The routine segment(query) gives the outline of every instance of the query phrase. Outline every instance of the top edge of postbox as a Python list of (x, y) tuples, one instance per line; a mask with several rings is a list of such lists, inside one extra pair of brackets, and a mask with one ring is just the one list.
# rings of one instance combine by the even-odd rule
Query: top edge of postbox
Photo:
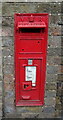
[(28, 16), (32, 15), (37, 16), (43, 16), (41, 15), (45, 16), (46, 15), (50, 15), (47, 13), (16, 13), (13, 15), (22, 16)]

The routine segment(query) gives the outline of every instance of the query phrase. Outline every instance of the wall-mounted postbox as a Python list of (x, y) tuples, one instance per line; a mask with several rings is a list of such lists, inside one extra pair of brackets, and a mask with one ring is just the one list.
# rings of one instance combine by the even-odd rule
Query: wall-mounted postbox
[(15, 14), (14, 18), (15, 28), (14, 26), (15, 44), (15, 78), (16, 84), (15, 82), (16, 88), (16, 105), (19, 106), (36, 106), (43, 105), (44, 103), (44, 99), (45, 85), (46, 67), (46, 60), (47, 46), (48, 28), (48, 14), (46, 13), (34, 14), (36, 13), (24, 14), (19, 13)]

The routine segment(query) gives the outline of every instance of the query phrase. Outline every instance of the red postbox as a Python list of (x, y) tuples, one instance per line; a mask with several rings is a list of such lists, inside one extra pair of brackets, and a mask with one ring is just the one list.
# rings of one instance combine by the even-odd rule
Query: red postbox
[(39, 106), (44, 104), (44, 98), (45, 86), (46, 68), (46, 60), (47, 46), (48, 28), (48, 14), (46, 13), (42, 13), (26, 13), (20, 14), (22, 13), (16, 13), (14, 17), (14, 23), (15, 47), (15, 80), (16, 90), (15, 88), (16, 94), (16, 106)]

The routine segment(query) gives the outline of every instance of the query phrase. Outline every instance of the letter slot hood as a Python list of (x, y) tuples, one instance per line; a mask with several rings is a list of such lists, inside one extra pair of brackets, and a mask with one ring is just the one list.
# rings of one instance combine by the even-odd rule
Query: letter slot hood
[(45, 28), (46, 26), (45, 22), (18, 22), (17, 28)]

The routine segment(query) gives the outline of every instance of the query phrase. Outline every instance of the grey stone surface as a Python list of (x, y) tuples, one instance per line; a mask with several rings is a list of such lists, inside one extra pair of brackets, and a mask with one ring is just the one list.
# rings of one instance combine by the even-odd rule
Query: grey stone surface
[[(33, 2), (33, 6), (32, 8), (31, 3), (26, 4), (26, 5), (23, 3), (16, 3), (18, 2), (12, 4), (10, 3), (3, 3), (2, 8), (2, 15), (5, 16), (14, 16), (14, 13), (32, 13), (36, 12), (36, 7)], [(8, 6), (9, 6), (9, 7), (8, 8)]]
[(61, 37), (59, 36), (49, 36), (48, 43), (49, 43), (48, 46), (50, 48), (61, 48)]
[(45, 91), (45, 98), (53, 98), (55, 100), (56, 95), (56, 91), (54, 90), (49, 90)]
[(45, 98), (45, 105), (50, 106), (51, 106), (51, 105), (55, 107), (56, 101), (53, 97), (49, 97), (51, 98)]
[(0, 25), (0, 38), (2, 35), (2, 25)]
[(47, 74), (46, 81), (46, 82), (50, 82), (48, 83), (52, 82), (56, 82), (58, 78), (58, 75), (56, 74)]
[[(30, 13), (42, 13), (44, 12), (49, 13), (53, 13), (51, 14), (55, 13), (54, 14), (58, 13), (56, 14), (61, 13), (61, 4), (57, 3), (56, 4), (50, 3), (45, 2), (36, 4), (37, 3), (32, 3), (33, 7), (32, 8), (31, 3), (27, 3), (26, 5), (23, 3), (18, 3), (20, 2), (16, 3), (18, 2), (11, 4), (12, 3), (3, 3), (2, 8), (2, 12), (3, 16), (10, 16), (15, 15), (13, 14), (17, 12), (20, 13), (24, 13), (22, 12), (27, 13), (28, 11), (28, 13), (32, 12)], [(10, 4), (10, 7), (9, 5)], [(9, 7), (8, 8), (8, 6), (9, 6)]]
[(49, 56), (48, 55), (47, 61), (47, 65), (61, 65), (62, 64), (61, 57), (57, 56), (55, 57), (54, 55), (53, 57)]
[(57, 1), (53, 0), (23, 0), (25, 1), (21, 0), (0, 0), (0, 2), (38, 2), (36, 3), (41, 2), (62, 2), (62, 0), (55, 0)]
[(12, 47), (14, 44), (14, 38), (9, 36), (10, 37), (2, 37), (2, 46), (5, 47)]
[[(2, 117), (2, 37), (0, 37), (0, 116), (0, 120)], [(1, 36), (2, 31), (2, 27), (1, 22), (2, 24), (2, 18), (0, 17), (0, 36)], [(2, 15), (2, 3), (0, 3), (0, 15), (1, 17)]]
[(16, 109), (17, 113), (24, 113), (25, 115), (26, 112), (31, 113), (35, 113), (33, 112), (38, 113), (39, 113), (42, 107), (40, 105), (39, 107), (35, 106), (36, 107), (32, 106), (34, 107), (18, 107), (20, 108), (17, 107)]
[(14, 34), (14, 28), (9, 27), (5, 26), (2, 26), (2, 36), (13, 36)]
[(2, 16), (2, 3), (0, 3), (0, 16)]
[(63, 74), (58, 74), (58, 79), (59, 81), (63, 81)]
[(4, 47), (2, 51), (4, 58), (6, 56), (10, 57), (13, 56), (14, 51), (13, 53), (14, 50), (13, 47), (14, 49), (13, 45), (12, 47)]
[(55, 84), (57, 83), (46, 83), (45, 91), (46, 89), (46, 91), (51, 90), (56, 90), (57, 85)]
[(53, 65), (54, 66), (50, 65), (52, 66), (47, 66), (47, 73), (50, 74), (57, 74), (61, 72), (61, 66), (55, 65), (57, 66)]
[[(57, 26), (60, 22), (61, 24), (61, 13), (59, 14), (60, 13), (56, 14), (49, 14), (49, 24), (54, 24), (52, 25), (57, 24)], [(56, 4), (56, 3), (55, 2), (55, 4)], [(56, 13), (56, 12), (55, 11), (55, 13)]]
[(2, 117), (2, 102), (0, 102), (0, 117)]
[(61, 13), (61, 4), (60, 4), (56, 2), (56, 4), (54, 4), (50, 3), (50, 8), (51, 14), (56, 13)]
[[(4, 67), (4, 74), (13, 74), (14, 72), (14, 68), (13, 67), (15, 66), (11, 65), (7, 65), (5, 66)], [(9, 68), (10, 68), (10, 69), (9, 70)]]
[(0, 0), (2, 2), (27, 2), (27, 0)]
[(60, 52), (63, 51), (63, 48), (48, 48), (48, 56), (59, 56), (63, 55), (63, 53)]
[(2, 120), (2, 117), (0, 115), (0, 120)]
[(26, 114), (22, 113), (22, 118), (37, 118), (39, 114), (40, 113), (32, 113), (34, 114), (30, 113), (24, 113)]
[[(59, 88), (61, 91), (62, 87), (62, 82), (58, 82), (63, 80), (61, 74), (62, 71), (63, 73), (63, 67), (61, 70), (61, 64), (62, 60), (61, 59), (61, 55), (63, 55), (61, 52), (63, 49), (62, 47), (61, 49), (61, 42), (62, 44), (61, 35), (61, 25), (58, 24), (58, 22), (61, 22), (61, 3), (58, 3), (56, 0), (56, 3), (52, 3), (44, 2), (41, 3), (41, 0), (40, 1), (39, 3), (30, 3), (31, 1), (28, 3), (21, 3), (14, 1), (16, 2), (4, 2), (4, 0), (3, 0), (2, 15), (3, 15), (2, 22), (2, 40), (3, 44), (2, 45), (3, 63), (3, 67), (4, 83), (4, 113), (5, 118), (11, 118), (12, 115), (12, 118), (51, 118), (58, 117), (60, 116), (61, 108), (62, 110), (61, 105), (62, 104), (60, 101), (61, 92), (57, 89)], [(46, 70), (47, 74), (46, 79), (45, 96), (45, 105), (40, 107), (16, 107), (15, 104), (15, 89), (14, 67), (14, 37), (13, 39), (14, 33), (14, 13), (17, 13), (15, 12), (20, 13), (37, 13), (48, 12), (49, 14), (49, 34), (48, 32), (49, 38), (48, 43), (47, 60), (47, 68)], [(0, 51), (0, 55), (1, 57), (1, 53)], [(29, 0), (25, 1), (28, 2)], [(51, 0), (47, 0), (49, 1)], [(60, 85), (61, 83), (61, 87)], [(2, 93), (1, 94), (2, 96)], [(61, 100), (62, 102), (62, 99)]]
[(2, 26), (11, 27), (15, 26), (14, 25), (14, 15), (13, 17), (11, 16), (7, 16), (3, 17), (2, 15)]
[(38, 118), (54, 118), (55, 107), (51, 106), (44, 106), (42, 109), (42, 110), (39, 114)]
[(61, 26), (60, 26), (56, 24), (57, 25), (53, 25), (49, 26), (49, 35), (52, 36), (61, 36)]

